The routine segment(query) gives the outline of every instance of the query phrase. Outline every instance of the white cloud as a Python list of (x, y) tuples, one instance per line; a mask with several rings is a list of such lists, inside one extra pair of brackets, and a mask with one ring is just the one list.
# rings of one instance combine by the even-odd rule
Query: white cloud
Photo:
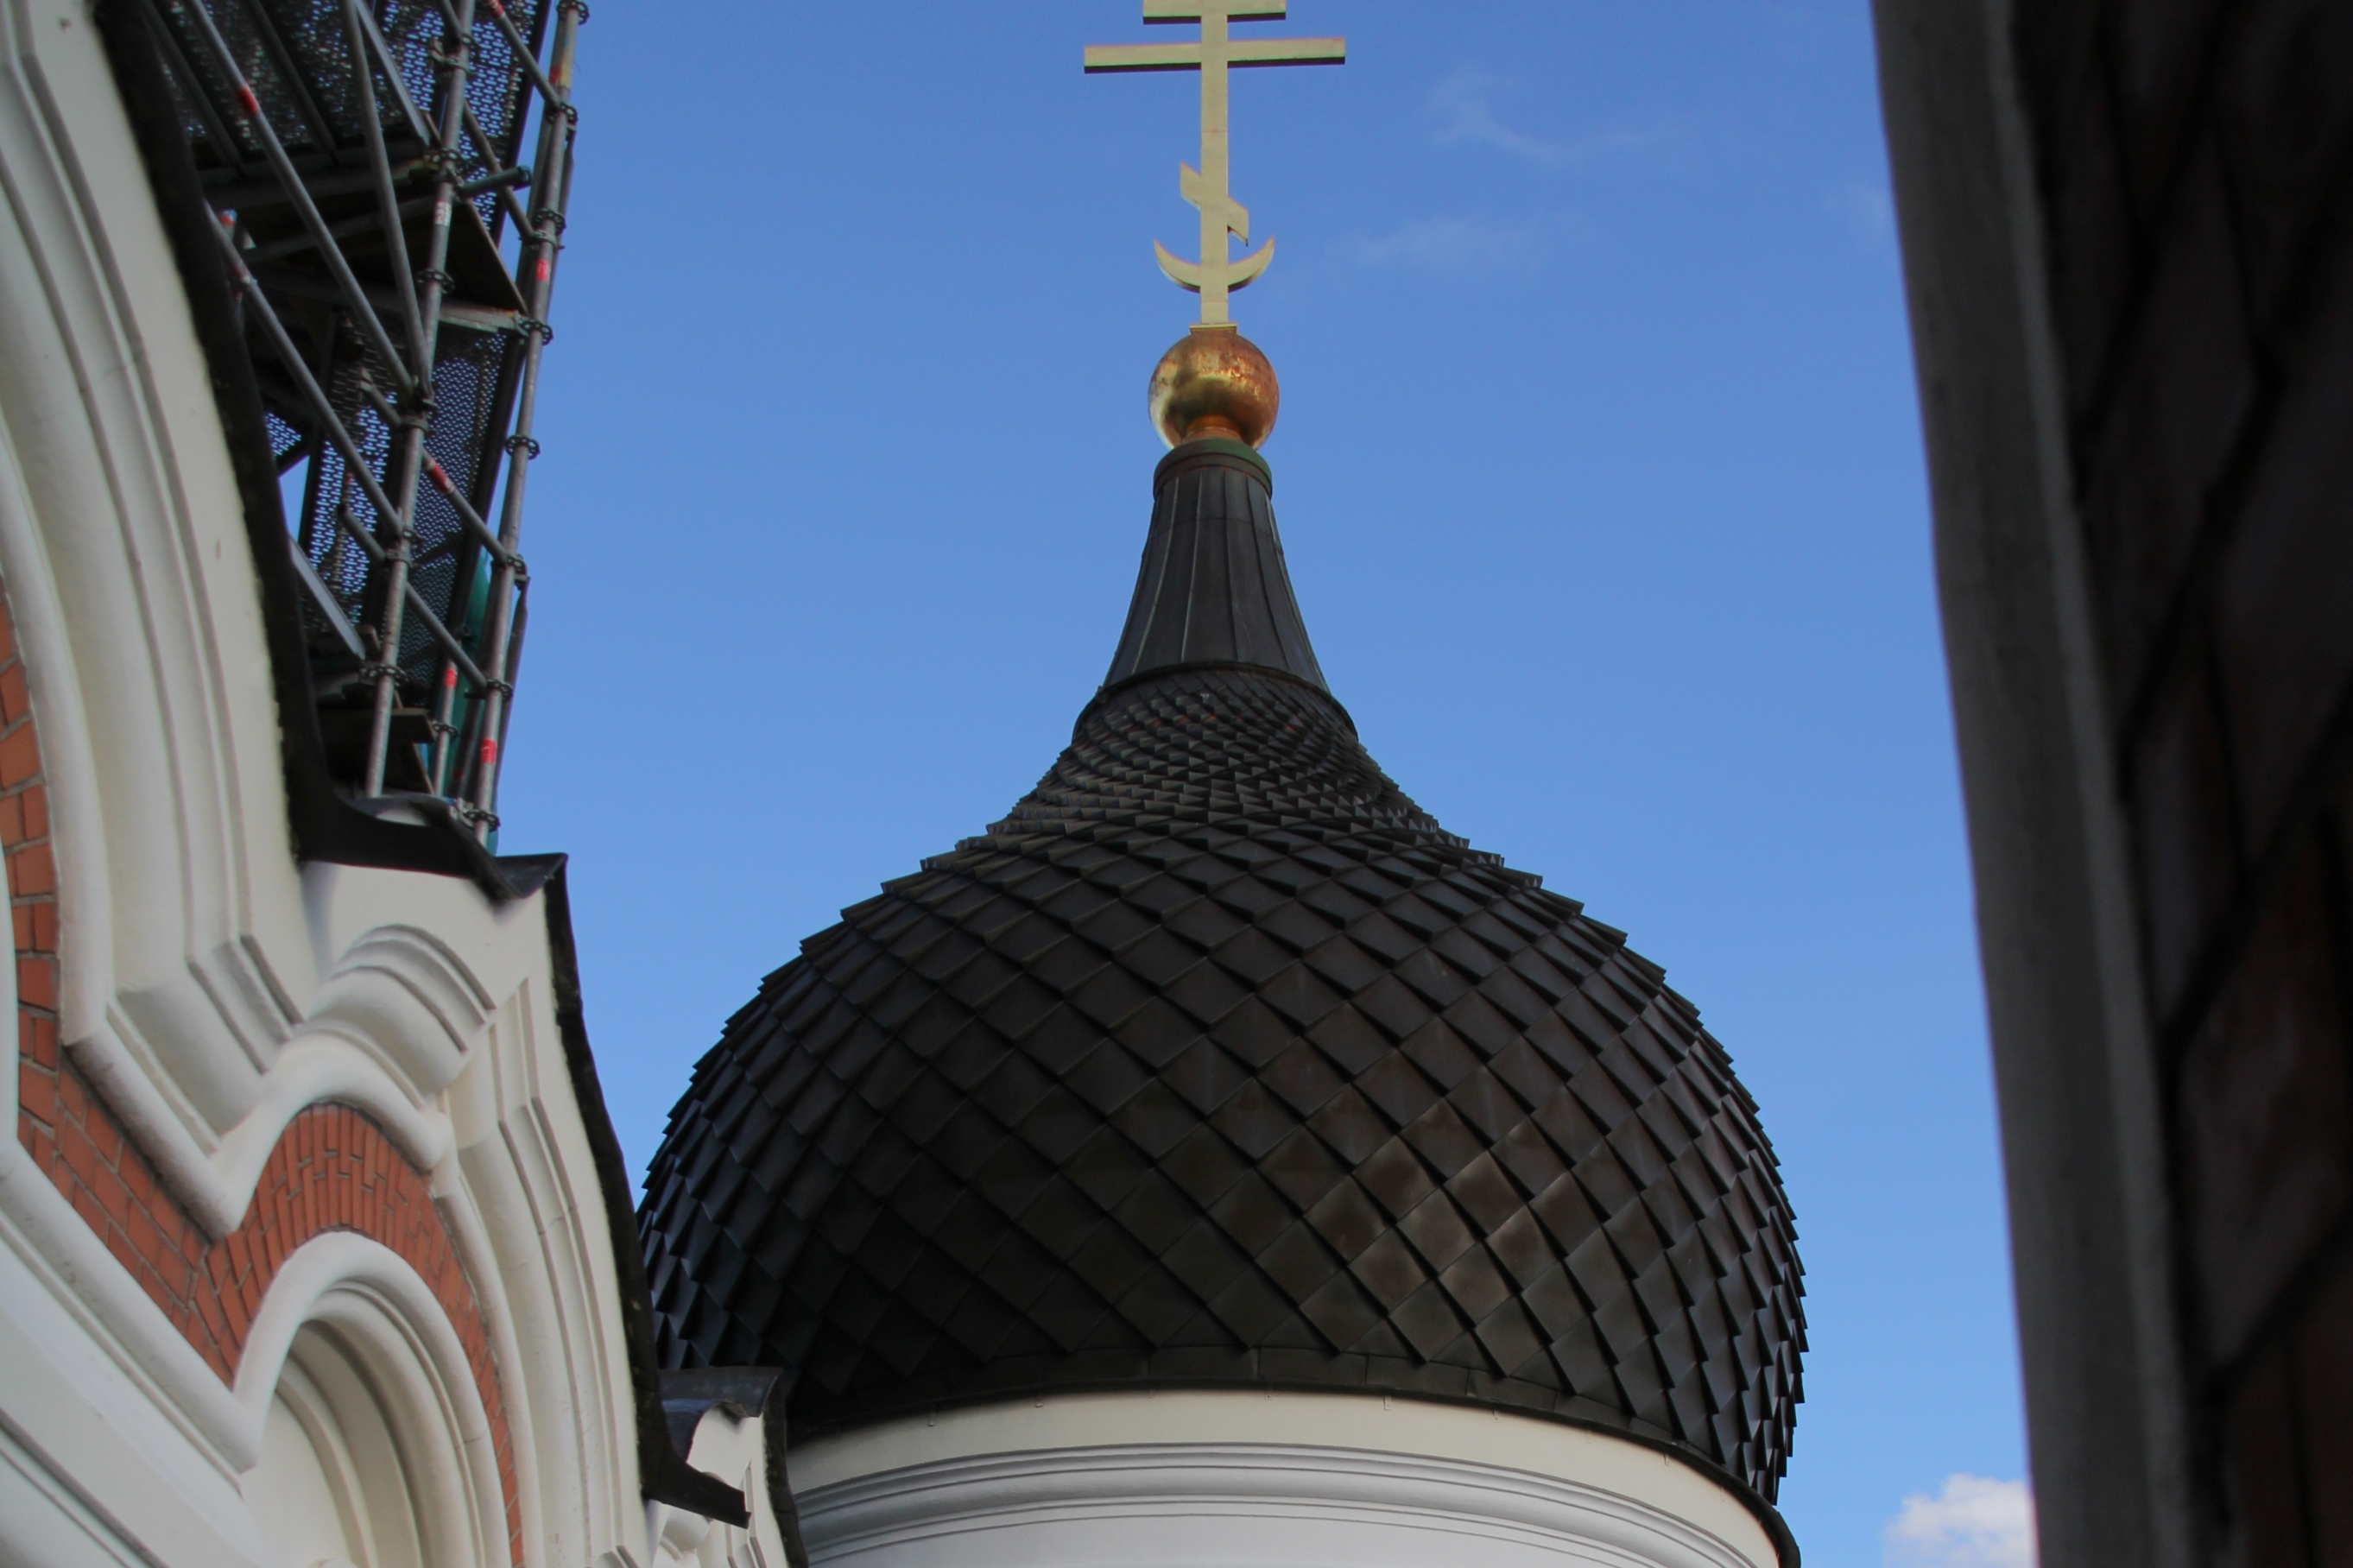
[(1957, 1473), (1947, 1478), (1938, 1496), (1914, 1495), (1905, 1498), (1901, 1511), (1885, 1526), (1884, 1560), (1889, 1568), (2035, 1568), (2037, 1554), (2032, 1499), (2026, 1484)]
[(1431, 105), (1440, 120), (1437, 136), (1441, 142), (1463, 142), (1496, 147), (1530, 163), (1548, 167), (1561, 167), (1586, 161), (1604, 150), (1641, 145), (1651, 138), (1628, 131), (1606, 132), (1568, 142), (1537, 136), (1507, 125), (1499, 118), (1491, 101), (1492, 79), (1475, 67), (1464, 66), (1449, 75), (1433, 92)]
[(1464, 273), (1500, 268), (1525, 268), (1538, 259), (1544, 247), (1537, 234), (1525, 226), (1506, 225), (1478, 217), (1441, 216), (1411, 221), (1386, 235), (1356, 241), (1354, 252), (1358, 262), (1376, 267), (1399, 267), (1440, 273)]

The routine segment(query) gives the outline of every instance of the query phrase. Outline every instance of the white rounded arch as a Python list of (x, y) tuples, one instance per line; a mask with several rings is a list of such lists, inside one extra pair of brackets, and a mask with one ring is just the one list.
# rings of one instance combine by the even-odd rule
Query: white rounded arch
[(254, 1321), (238, 1369), (236, 1392), (258, 1460), (243, 1476), (242, 1487), (259, 1531), (278, 1554), (276, 1568), (304, 1568), (341, 1559), (362, 1568), (508, 1568), (507, 1507), (491, 1422), (460, 1335), (427, 1283), (391, 1248), (351, 1232), (330, 1232), (305, 1244), (284, 1263)]

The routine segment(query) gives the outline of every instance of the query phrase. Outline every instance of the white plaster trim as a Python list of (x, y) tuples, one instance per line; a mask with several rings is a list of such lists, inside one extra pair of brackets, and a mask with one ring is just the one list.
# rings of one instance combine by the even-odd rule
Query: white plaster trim
[[(218, 1178), (207, 1150), (190, 1131), (195, 1114), (163, 1090), (172, 1080), (157, 1074), (140, 1052), (126, 1044), (116, 1025), (129, 1023), (109, 1008), (82, 1037), (69, 1040), (61, 1047), (143, 1155), (147, 1157), (164, 1185), (211, 1237), (224, 1237), (237, 1226), (251, 1189), (237, 1193)], [(60, 969), (67, 977), (98, 944), (78, 945), (72, 937), (77, 922), (66, 912), (79, 904), (84, 886), (68, 883), (60, 868)]]
[[(347, 1280), (326, 1291), (314, 1305), (305, 1330), (331, 1330), (392, 1433), (407, 1481), (422, 1560), (433, 1568), (509, 1568), (507, 1515), (491, 1431), (468, 1363), (448, 1364), (455, 1336), (426, 1331), (431, 1324), (448, 1327), (436, 1302), (430, 1317), (417, 1315), (413, 1303), (389, 1301), (377, 1284)], [(281, 1378), (289, 1370), (309, 1373), (308, 1350), (299, 1350), (281, 1365)]]
[(86, 1563), (114, 1568), (162, 1568), (156, 1559), (140, 1551), (115, 1524), (53, 1469), (44, 1457), (24, 1447), (0, 1424), (0, 1561), (42, 1564), (44, 1568), (74, 1568)]
[(195, 1449), (227, 1476), (249, 1468), (259, 1457), (258, 1440), (229, 1389), (138, 1285), (13, 1137), (0, 1142), (0, 1239), (93, 1341), (107, 1348), (117, 1366), (178, 1426)]
[[(600, 1191), (547, 1005), (544, 908), (536, 899), (493, 911), (472, 888), (406, 874), (329, 868), (316, 886), (321, 934), (376, 929), (364, 917), (430, 918), (449, 942), (513, 984), (457, 1083), (421, 1110), (385, 1068), (372, 1046), (321, 1031), (296, 1046), (270, 1075), (286, 1095), (258, 1109), (205, 1169), (240, 1180), (239, 1214), (287, 1119), (323, 1098), (357, 1104), (378, 1119), (394, 1142), (427, 1173), (439, 1214), (450, 1229), (490, 1334), (518, 1468), (528, 1563), (643, 1563), (645, 1515), (637, 1500), (634, 1406)], [(0, 1142), (0, 1239), (90, 1335), (215, 1472), (230, 1480), (259, 1459), (257, 1414), (226, 1387), (12, 1138)], [(292, 1322), (322, 1286), (300, 1276), (274, 1278), (266, 1310)], [(259, 1331), (244, 1354), (242, 1389), (279, 1355), (294, 1329), (280, 1325), (274, 1352)], [(311, 1248), (361, 1238), (321, 1237), (296, 1255), (306, 1270), (331, 1255)], [(470, 1142), (461, 1156), (453, 1131), (461, 1121)]]
[(291, 1039), (259, 1082), (259, 1098), (208, 1153), (198, 1146), (136, 1054), (105, 1024), (69, 1048), (75, 1065), (88, 1078), (173, 1192), (211, 1237), (224, 1237), (241, 1224), (269, 1156), (293, 1119), (322, 1100), (351, 1104), (374, 1119), (414, 1165), (429, 1173), (446, 1157), (452, 1142), (448, 1117), (427, 1103), (462, 1069), (470, 1046), (480, 1038), (492, 1011), (481, 978), (441, 941), (414, 927), (395, 924), (368, 928), (346, 949), (321, 995), (322, 1017)]
[(551, 1479), (543, 1475), (538, 1455), (537, 1412), (516, 1330), (519, 1295), (528, 1296), (534, 1280), (522, 1268), (532, 1258), (503, 1258), (489, 1229), (483, 1209), (496, 1195), (474, 1188), (454, 1152), (429, 1171), (429, 1185), (471, 1289), (488, 1342), (513, 1455), (521, 1518), (527, 1541), (544, 1538), (543, 1492)]
[[(494, 1005), (484, 977), (441, 937), (406, 920), (366, 925), (342, 948), (318, 994), (315, 1013), (260, 1078), (258, 1100), (189, 1178), (201, 1222), (217, 1237), (240, 1224), (263, 1168), (289, 1123), (311, 1105), (329, 1100), (350, 1104), (368, 1114), (419, 1171), (434, 1172), (453, 1146), (448, 1117), (432, 1101), (460, 1074), (489, 1026)], [(403, 899), (422, 874), (391, 872), (355, 889), (379, 914), (402, 910), (474, 936), (482, 957), (505, 968), (520, 967), (511, 948), (536, 934), (538, 927), (511, 928), (470, 885), (456, 900), (439, 887)], [(537, 899), (516, 901), (538, 913)], [(142, 1079), (131, 1092), (150, 1092)]]
[[(12, 1467), (26, 1479), (23, 1496), (0, 1499), (0, 1563), (38, 1563), (54, 1568), (73, 1561), (70, 1536), (111, 1537), (145, 1564), (169, 1563), (171, 1568), (259, 1568), (264, 1554), (232, 1478), (207, 1461), (134, 1378), (123, 1376), (111, 1351), (88, 1334), (6, 1248), (0, 1248), (0, 1476)], [(79, 1530), (42, 1529), (39, 1513), (69, 1516)]]
[[(276, 717), (259, 647), (259, 613), (227, 451), (168, 246), (87, 9), (69, 0), (13, 0), (0, 10), (0, 181), (9, 221), (0, 237), (0, 324), (11, 349), (0, 369), (7, 426), (0, 494), (0, 547), (40, 731), (60, 889), (61, 1033), (168, 1184), (206, 1219), (223, 1217), (203, 1190), (202, 1158), (212, 1139), (191, 1086), (228, 1083), (291, 1022), (277, 972), (308, 967), (275, 770)], [(179, 1077), (163, 1074), (132, 1016), (170, 1022)], [(139, 897), (122, 898), (125, 877), (144, 878)]]
[(234, 1388), (252, 1452), (258, 1456), (269, 1408), (298, 1332), (314, 1321), (332, 1324), (360, 1348), (389, 1415), (404, 1415), (425, 1429), (408, 1434), (423, 1448), (404, 1458), (416, 1468), (411, 1483), (438, 1491), (454, 1480), (458, 1496), (419, 1497), (419, 1507), (438, 1508), (442, 1530), (471, 1538), (481, 1568), (504, 1568), (505, 1510), (489, 1416), (462, 1343), (438, 1299), (406, 1260), (378, 1242), (351, 1232), (328, 1232), (305, 1243), (281, 1265), (247, 1336)]
[(237, 1222), (207, 1191), (206, 1152), (190, 1132), (191, 1110), (161, 1094), (137, 1056), (116, 1036), (106, 1016), (112, 987), (110, 898), (101, 822), (95, 812), (70, 807), (68, 781), (93, 776), (96, 771), (63, 605), (59, 601), (13, 433), (0, 418), (0, 575), (5, 575), (15, 630), (37, 718), (45, 775), (48, 781), (52, 851), (58, 884), (60, 1034), (70, 1040), (71, 1019), (88, 1020), (89, 1031), (68, 1049), (173, 1191), (193, 1205), (200, 1222), (220, 1235)]
[(237, 1218), (226, 1228), (240, 1224), (269, 1159), (292, 1121), (311, 1107), (330, 1102), (349, 1105), (369, 1116), (417, 1170), (429, 1173), (448, 1151), (452, 1140), (447, 1116), (423, 1107), (376, 1061), (370, 1043), (323, 1031), (306, 1031), (283, 1053), (264, 1081), (264, 1096), (246, 1119), (230, 1130), (206, 1168), (224, 1198), (236, 1205)]
[(648, 1517), (638, 1481), (634, 1392), (619, 1305), (618, 1278), (596, 1169), (554, 1021), (543, 998), (554, 994), (543, 941), (531, 973), (501, 1005), (483, 1048), (448, 1096), (459, 1145), (453, 1165), (464, 1177), (470, 1209), (453, 1222), (462, 1246), (498, 1259), (502, 1322), (497, 1345), (512, 1427), (528, 1426), (530, 1447), (517, 1436), (518, 1468), (530, 1457), (534, 1478), (523, 1489), (526, 1526), (554, 1565), (601, 1559), (616, 1552), (642, 1565)]
[(1261, 1443), (1189, 1443), (1071, 1447), (940, 1462), (799, 1492), (799, 1512), (813, 1563), (859, 1564), (862, 1568), (955, 1563), (961, 1568), (1145, 1567), (1174, 1563), (1235, 1568), (1386, 1568), (1440, 1562), (1570, 1562), (1632, 1568), (1772, 1568), (1770, 1547), (1751, 1523), (1757, 1557), (1677, 1513), (1598, 1486), (1490, 1464), (1345, 1447)]
[(438, 1092), (456, 1078), (491, 1015), (494, 1001), (480, 978), (435, 934), (413, 925), (388, 922), (367, 930), (343, 950), (323, 984), (310, 1016), (313, 1023), (341, 1025), (362, 1038), (381, 1043), (388, 1057), (387, 1065), (406, 1079), (412, 1092), (421, 1097)]
[(460, 1438), (467, 1442), (488, 1438), (491, 1430), (466, 1352), (438, 1297), (406, 1260), (379, 1242), (353, 1231), (328, 1231), (304, 1243), (280, 1265), (245, 1339), (234, 1390), (256, 1454), (276, 1383), (297, 1332), (317, 1316), (322, 1300), (336, 1289), (359, 1289), (376, 1296), (420, 1341), (438, 1373), (462, 1386)]
[(90, 752), (56, 752), (48, 760), (65, 883), (112, 880), (103, 927), (87, 924), (69, 900), (67, 931), (109, 951), (112, 983), (107, 993), (69, 992), (66, 1035), (78, 1040), (108, 1008), (140, 1020), (124, 1043), (163, 1046), (176, 1087), (215, 1126), (235, 1119), (249, 1075), (266, 1067), (293, 1020), (281, 974), (309, 967), (283, 835), (274, 703), (260, 647), (259, 604), (233, 473), (170, 250), (88, 12), (69, 0), (10, 0), (0, 70), (0, 170), (16, 225), (9, 249), (8, 327), (22, 349), (8, 359), (9, 417), (34, 502), (35, 542), (59, 601)]
[(1720, 1483), (1657, 1449), (1567, 1424), (1484, 1409), (1368, 1394), (1170, 1389), (1155, 1393), (1092, 1393), (944, 1409), (793, 1444), (788, 1470), (807, 1521), (810, 1500), (887, 1474), (929, 1473), (937, 1467), (1015, 1454), (1065, 1455), (1076, 1450), (1219, 1451), (1237, 1445), (1375, 1455), (1410, 1463), (1451, 1463), (1620, 1498), (1630, 1506), (1687, 1522), (1753, 1568), (1776, 1568), (1778, 1553), (1749, 1507)]

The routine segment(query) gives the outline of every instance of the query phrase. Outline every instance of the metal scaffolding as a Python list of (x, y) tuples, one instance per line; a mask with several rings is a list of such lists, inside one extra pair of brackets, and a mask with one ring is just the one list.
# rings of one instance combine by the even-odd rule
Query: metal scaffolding
[(353, 796), (413, 791), (444, 797), (486, 840), (494, 833), (500, 766), (525, 626), (528, 575), (518, 551), (537, 388), (577, 121), (567, 94), (583, 0), (148, 0), (146, 14), (219, 229), (286, 493), (301, 489), (290, 535), (330, 773)]

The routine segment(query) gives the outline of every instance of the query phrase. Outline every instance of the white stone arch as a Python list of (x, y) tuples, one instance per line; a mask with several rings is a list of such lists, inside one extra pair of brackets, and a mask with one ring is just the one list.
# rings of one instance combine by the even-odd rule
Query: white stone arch
[(293, 1253), (274, 1280), (245, 1346), (235, 1388), (259, 1456), (239, 1481), (259, 1532), (277, 1557), (272, 1568), (312, 1568), (321, 1562), (346, 1562), (357, 1568), (508, 1568), (507, 1508), (490, 1421), (459, 1333), (426, 1282), (389, 1247), (351, 1232), (332, 1232), (315, 1237)]

